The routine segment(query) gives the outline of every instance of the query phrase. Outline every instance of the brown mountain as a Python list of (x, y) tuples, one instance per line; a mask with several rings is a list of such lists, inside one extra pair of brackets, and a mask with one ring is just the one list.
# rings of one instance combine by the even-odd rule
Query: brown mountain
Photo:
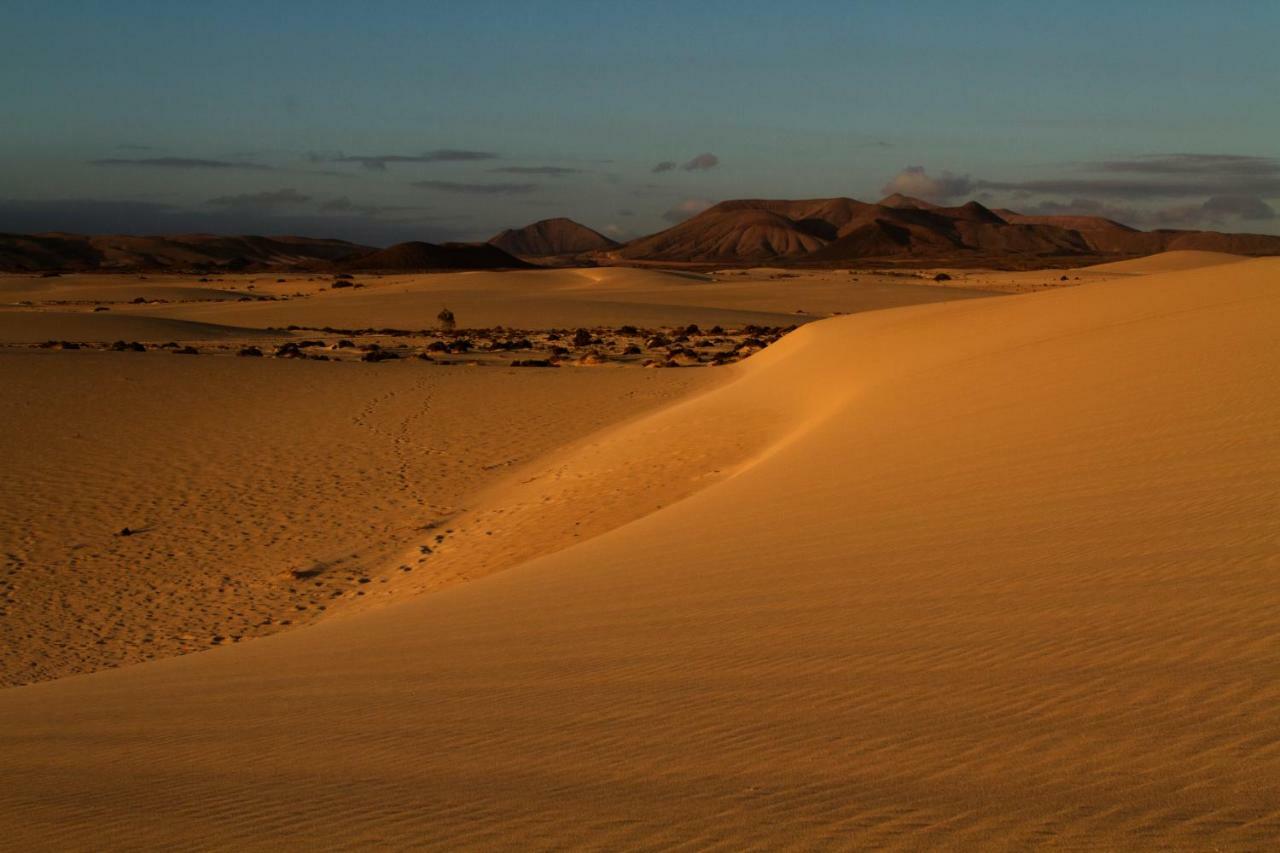
[(0, 233), (0, 269), (20, 271), (45, 270), (79, 271), (98, 270), (221, 268), (230, 270), (260, 267), (322, 267), (333, 261), (356, 253), (370, 251), (369, 247), (340, 240), (293, 237), (224, 236), (201, 234), (158, 236), (111, 235), (83, 235), (56, 232), (30, 235)]
[(577, 255), (586, 252), (609, 250), (619, 246), (617, 242), (583, 225), (567, 218), (553, 218), (538, 221), (518, 229), (506, 229), (493, 237), (487, 242), (513, 255), (527, 257), (543, 257)]
[(1012, 254), (1038, 256), (1088, 253), (1088, 246), (1078, 234), (1056, 226), (1013, 225), (975, 201), (955, 208), (938, 207), (899, 195), (886, 200), (892, 204), (870, 204), (847, 198), (796, 201), (750, 200), (723, 202), (672, 228), (625, 245), (615, 254), (628, 259), (717, 262), (757, 262), (798, 261), (824, 263), (870, 258), (945, 258), (959, 255), (998, 256)]
[(418, 271), (533, 268), (532, 264), (527, 263), (488, 243), (452, 243), (434, 244), (417, 241), (411, 241), (344, 259), (336, 264), (337, 268), (353, 271)]
[(603, 256), (607, 258), (667, 262), (832, 264), (870, 260), (975, 263), (998, 265), (1024, 265), (1056, 259), (1077, 262), (1116, 256), (1136, 256), (1177, 249), (1196, 249), (1247, 254), (1280, 254), (1280, 236), (1235, 234), (1198, 231), (1140, 231), (1101, 217), (1071, 216), (1025, 216), (1009, 210), (992, 211), (974, 200), (957, 207), (944, 207), (897, 193), (873, 205), (848, 198), (801, 200), (737, 200), (723, 202), (673, 227), (629, 243)]

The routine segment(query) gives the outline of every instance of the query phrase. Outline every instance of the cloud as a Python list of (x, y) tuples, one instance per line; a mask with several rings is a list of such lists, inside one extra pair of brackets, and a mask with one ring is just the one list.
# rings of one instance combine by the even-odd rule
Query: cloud
[(654, 166), (651, 171), (653, 173), (661, 173), (671, 171), (677, 168), (677, 163), (674, 161), (662, 161)]
[(1049, 216), (1096, 216), (1110, 219), (1126, 224), (1132, 225), (1144, 221), (1150, 213), (1128, 206), (1116, 206), (1094, 199), (1074, 198), (1068, 202), (1049, 200), (1041, 201), (1031, 206), (1018, 206), (1018, 212), (1030, 215)]
[(683, 201), (662, 214), (662, 220), (673, 223), (680, 223), (705, 210), (712, 206), (713, 202), (703, 199), (691, 198)]
[(483, 195), (513, 195), (526, 194), (534, 191), (539, 188), (539, 184), (529, 183), (470, 183), (434, 180), (414, 181), (411, 186), (456, 193)]
[(339, 155), (329, 158), (331, 162), (348, 163), (357, 163), (372, 171), (385, 171), (388, 164), (401, 163), (471, 162), (498, 159), (497, 153), (464, 149), (439, 149), (416, 155), (383, 155), (351, 156)]
[(709, 170), (716, 167), (720, 161), (718, 157), (711, 153), (701, 153), (679, 167), (685, 171), (702, 171)]
[(159, 158), (107, 158), (88, 161), (93, 166), (130, 166), (187, 169), (220, 169), (271, 170), (273, 167), (255, 163), (191, 158), (169, 157)]
[(319, 211), (327, 213), (352, 213), (370, 217), (382, 216), (388, 214), (402, 213), (425, 210), (426, 208), (419, 206), (387, 206), (355, 203), (348, 196), (340, 196), (321, 203), (316, 207)]
[(1262, 198), (1280, 196), (1280, 159), (1228, 154), (1179, 153), (1144, 155), (1134, 158), (1082, 164), (1084, 169), (1099, 172), (1103, 176), (1079, 178), (1073, 177), (1024, 181), (982, 181), (977, 184), (990, 189), (1041, 194), (1066, 194), (1124, 199), (1131, 201), (1221, 196), (1236, 197), (1256, 196)]
[(1191, 153), (1144, 155), (1132, 159), (1103, 161), (1095, 165), (1103, 171), (1171, 175), (1196, 175), (1200, 174), (1262, 176), (1280, 175), (1280, 162), (1272, 158), (1243, 155)]
[(886, 196), (898, 193), (937, 202), (952, 200), (970, 194), (978, 185), (966, 175), (961, 176), (945, 171), (936, 177), (928, 174), (923, 166), (908, 166), (892, 178), (881, 190), (882, 195)]
[(291, 188), (277, 190), (216, 197), (208, 200), (205, 204), (231, 208), (266, 210), (302, 204), (310, 200), (309, 196), (302, 194)]
[[(1181, 153), (1145, 155), (1076, 165), (1095, 174), (1021, 180), (975, 179), (946, 172), (936, 177), (918, 165), (907, 168), (894, 177), (882, 190), (887, 194), (898, 192), (937, 201), (952, 201), (964, 196), (995, 194), (1010, 198), (1026, 210), (1032, 202), (1065, 214), (1071, 208), (1090, 215), (1104, 215), (1127, 222), (1192, 224), (1233, 219), (1265, 220), (1274, 218), (1274, 212), (1264, 199), (1280, 197), (1280, 159), (1228, 154)], [(1091, 204), (1118, 212), (1096, 213), (1080, 209), (1082, 204)], [(1073, 202), (1045, 201), (1036, 197), (1071, 197)], [(1153, 209), (1158, 202), (1167, 205), (1162, 209)]]
[(997, 190), (1052, 195), (1089, 195), (1123, 199), (1134, 201), (1220, 195), (1245, 195), (1256, 194), (1267, 197), (1280, 195), (1280, 175), (1273, 179), (1247, 179), (1218, 176), (1207, 176), (1203, 179), (1170, 181), (1134, 179), (1054, 179), (1023, 181), (978, 181), (975, 186)]
[(1248, 220), (1268, 220), (1277, 218), (1276, 211), (1258, 196), (1244, 196), (1215, 196), (1206, 200), (1201, 208), (1204, 213), (1211, 216), (1230, 217)]
[(501, 173), (531, 175), (542, 175), (556, 177), (570, 175), (583, 174), (583, 170), (578, 169), (549, 166), (524, 167), (520, 166), (510, 166), (487, 170), (492, 173)]
[(1206, 199), (1203, 203), (1174, 206), (1150, 212), (1150, 220), (1153, 225), (1165, 227), (1200, 227), (1220, 225), (1241, 221), (1263, 221), (1277, 219), (1276, 211), (1263, 200), (1255, 196), (1216, 196)]
[(1257, 196), (1213, 196), (1202, 202), (1152, 208), (1113, 204), (1095, 199), (1075, 198), (1068, 202), (1045, 200), (1030, 206), (1018, 205), (1018, 212), (1034, 215), (1076, 215), (1105, 217), (1134, 227), (1194, 228), (1228, 224), (1240, 221), (1266, 221), (1280, 218), (1271, 206)]

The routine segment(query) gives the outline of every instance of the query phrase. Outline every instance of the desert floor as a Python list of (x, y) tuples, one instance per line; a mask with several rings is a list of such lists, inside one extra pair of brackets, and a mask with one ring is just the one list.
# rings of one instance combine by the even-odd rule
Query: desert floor
[[(248, 277), (205, 282), (89, 277), (0, 279), (0, 330), (0, 438), (10, 461), (1, 501), (0, 671), (11, 686), (0, 691), (0, 848), (264, 849), (355, 846), (521, 848), (1268, 849), (1280, 841), (1280, 348), (1280, 260), (1176, 253), (1085, 270), (953, 274), (943, 283), (869, 271), (726, 271), (695, 277), (622, 269), (387, 278), (335, 291), (327, 279), (257, 282), (247, 302)], [(592, 338), (548, 370), (510, 368), (506, 349), (368, 364), (344, 358), (221, 358), (257, 341), (266, 352), (327, 326), (361, 331), (352, 341), (423, 352), (442, 302), (467, 326), (527, 330), (537, 351), (558, 345), (547, 330), (587, 328)], [(102, 349), (113, 340), (197, 343), (198, 357)], [(622, 369), (649, 361), (684, 369)]]

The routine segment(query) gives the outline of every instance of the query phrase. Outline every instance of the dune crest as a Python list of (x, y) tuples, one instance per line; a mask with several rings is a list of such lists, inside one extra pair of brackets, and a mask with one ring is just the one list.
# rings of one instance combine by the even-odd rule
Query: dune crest
[(398, 606), (206, 654), (0, 692), (0, 831), (16, 845), (109, 846), (429, 843), (441, 847), (844, 847), (1024, 849), (1045, 844), (1104, 848), (1265, 849), (1280, 826), (1280, 714), (1276, 518), (1280, 260), (1264, 259), (998, 299), (907, 307), (810, 324), (742, 366), (738, 380), (626, 426), (566, 460), (564, 478), (623, 462), (606, 445), (629, 434), (649, 447), (756, 412), (762, 426), (735, 471), (673, 504), (556, 554)]

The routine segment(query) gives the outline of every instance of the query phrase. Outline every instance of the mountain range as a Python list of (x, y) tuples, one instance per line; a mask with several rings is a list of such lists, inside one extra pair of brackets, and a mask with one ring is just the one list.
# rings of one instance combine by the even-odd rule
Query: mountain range
[(833, 266), (867, 263), (915, 263), (1002, 267), (1084, 263), (1177, 250), (1202, 250), (1248, 255), (1280, 255), (1280, 236), (1165, 229), (1142, 231), (1100, 216), (1028, 216), (1009, 209), (990, 209), (975, 201), (950, 208), (896, 193), (873, 204), (843, 197), (803, 200), (727, 200), (663, 231), (621, 244), (566, 217), (542, 220), (521, 228), (504, 230), (484, 243), (401, 243), (383, 250), (340, 240), (293, 237), (221, 236), (202, 234), (162, 236), (46, 234), (0, 234), (0, 269), (16, 271), (265, 269), (395, 271), (520, 268), (531, 264), (620, 263)]
[(662, 232), (634, 240), (605, 255), (615, 260), (697, 263), (781, 263), (827, 265), (874, 260), (918, 260), (1001, 265), (1020, 262), (1135, 256), (1178, 249), (1195, 249), (1257, 255), (1280, 254), (1280, 236), (1173, 230), (1141, 231), (1100, 216), (1026, 216), (1011, 210), (992, 210), (975, 201), (954, 207), (941, 206), (897, 193), (873, 204), (847, 198), (800, 200), (738, 200), (722, 202)]

